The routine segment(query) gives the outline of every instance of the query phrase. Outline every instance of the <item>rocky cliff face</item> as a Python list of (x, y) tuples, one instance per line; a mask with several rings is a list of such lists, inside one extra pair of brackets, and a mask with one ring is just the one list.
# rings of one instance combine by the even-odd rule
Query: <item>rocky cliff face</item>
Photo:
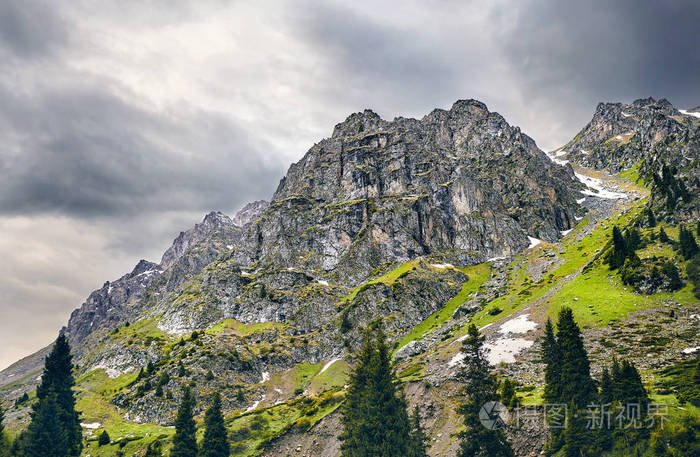
[(557, 240), (560, 232), (573, 226), (578, 186), (571, 169), (552, 164), (529, 137), (509, 125), (498, 113), (491, 113), (480, 101), (457, 101), (450, 111), (436, 110), (420, 120), (399, 118), (391, 122), (383, 120), (371, 111), (353, 114), (335, 128), (333, 135), (312, 147), (302, 160), (291, 167), (259, 221), (248, 228), (242, 244), (234, 253), (240, 265), (250, 265), (257, 261), (301, 267), (308, 271), (327, 272), (337, 270), (350, 279), (357, 280), (382, 264), (448, 251), (461, 263), (477, 263), (490, 257), (514, 254), (529, 244), (528, 236), (551, 240)]
[[(657, 100), (649, 98), (636, 100), (632, 104), (612, 103), (599, 103), (590, 123), (580, 131), (574, 139), (562, 148), (558, 154), (569, 161), (597, 169), (607, 169), (614, 173), (634, 168), (643, 180), (653, 187), (650, 207), (669, 219), (692, 220), (700, 216), (700, 208), (696, 197), (700, 189), (700, 116), (691, 110), (679, 111), (665, 99)], [(671, 189), (662, 189), (659, 185), (665, 166), (673, 180), (664, 184)], [(676, 181), (683, 183), (676, 186)], [(687, 194), (681, 188), (687, 189)]]
[(234, 224), (239, 227), (243, 227), (258, 218), (261, 213), (269, 206), (269, 202), (265, 200), (258, 200), (247, 204), (240, 210), (236, 214), (232, 219)]

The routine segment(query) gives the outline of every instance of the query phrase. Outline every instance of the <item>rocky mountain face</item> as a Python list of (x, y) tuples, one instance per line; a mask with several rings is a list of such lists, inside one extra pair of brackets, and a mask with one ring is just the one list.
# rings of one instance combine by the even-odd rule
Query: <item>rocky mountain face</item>
[(371, 271), (384, 264), (447, 251), (460, 263), (477, 263), (491, 257), (514, 254), (529, 244), (528, 236), (551, 240), (558, 239), (560, 231), (571, 228), (577, 211), (576, 192), (578, 184), (570, 168), (553, 165), (531, 139), (476, 100), (457, 101), (450, 111), (436, 110), (420, 120), (399, 118), (389, 123), (371, 111), (353, 114), (335, 128), (332, 137), (319, 142), (297, 163), (292, 165), (258, 222), (249, 226), (234, 254), (239, 265), (249, 265), (258, 262), (298, 267), (321, 273), (335, 271), (353, 281), (359, 281)]
[[(572, 162), (596, 169), (606, 169), (614, 173), (630, 169), (636, 170), (641, 178), (653, 187), (651, 207), (671, 219), (692, 220), (700, 217), (700, 209), (696, 198), (692, 199), (700, 190), (700, 116), (692, 110), (677, 110), (665, 99), (657, 100), (648, 98), (636, 100), (632, 104), (612, 103), (600, 103), (597, 107), (591, 122), (579, 132), (573, 140), (564, 146), (557, 154)], [(673, 178), (673, 182), (665, 182), (671, 189), (663, 189), (658, 185), (663, 176), (663, 167), (670, 169), (667, 175)]]
[(261, 213), (269, 206), (269, 202), (265, 200), (258, 200), (247, 204), (240, 210), (236, 214), (232, 219), (234, 224), (239, 227), (243, 227), (258, 218)]

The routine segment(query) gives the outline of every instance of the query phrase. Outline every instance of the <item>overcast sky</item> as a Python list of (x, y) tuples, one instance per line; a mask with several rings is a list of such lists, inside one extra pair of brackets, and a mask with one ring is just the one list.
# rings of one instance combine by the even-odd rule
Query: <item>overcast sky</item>
[(432, 0), (387, 2), (171, 0), (1, 0), (0, 15), (0, 368), (48, 344), (92, 290), (130, 270), (141, 257), (156, 261), (180, 230), (187, 229), (213, 209), (232, 214), (247, 201), (270, 197), (287, 167), (349, 114), (370, 107), (387, 119), (398, 115), (420, 117), (437, 107), (447, 108), (459, 98), (477, 98), (531, 135), (544, 150), (566, 143), (588, 121), (598, 101), (629, 101), (643, 97), (667, 98), (680, 109), (700, 105), (699, 3), (695, 0), (655, 1), (440, 1)]

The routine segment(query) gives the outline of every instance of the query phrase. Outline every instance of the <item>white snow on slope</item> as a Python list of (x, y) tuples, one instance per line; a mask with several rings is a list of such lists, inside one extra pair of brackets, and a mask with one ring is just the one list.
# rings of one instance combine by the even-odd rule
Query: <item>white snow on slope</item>
[(266, 397), (266, 395), (262, 395), (261, 400), (255, 401), (247, 410), (246, 408), (246, 412), (249, 412), (255, 410), (258, 406)]
[(487, 259), (487, 262), (490, 262), (499, 260), (503, 260), (507, 257), (503, 256), (498, 256), (500, 257), (494, 257)]
[(628, 114), (623, 111), (621, 113), (623, 117), (630, 117), (631, 115), (632, 114)]
[(570, 233), (573, 229), (567, 229), (569, 230), (564, 230), (560, 232), (562, 236), (565, 236)]
[(576, 178), (586, 186), (597, 191), (596, 193), (587, 189), (580, 192), (583, 193), (582, 194), (599, 198), (610, 199), (618, 199), (626, 197), (626, 193), (611, 191), (603, 187), (601, 180), (599, 179), (587, 176), (577, 173), (575, 173)]
[(486, 357), (490, 364), (496, 365), (502, 362), (507, 363), (511, 363), (515, 362), (515, 355), (519, 354), (522, 350), (526, 349), (532, 346), (535, 342), (521, 338), (501, 338), (493, 342), (484, 344), (484, 348), (488, 349), (488, 353)]
[(700, 113), (690, 112), (689, 112), (686, 110), (679, 110), (682, 114), (691, 116), (695, 117), (700, 118)]
[(317, 282), (322, 285), (325, 286), (329, 286), (329, 285), (328, 281), (322, 280), (318, 280)]
[(82, 428), (94, 430), (100, 428), (102, 424), (98, 422), (93, 422), (95, 423), (80, 423), (80, 425)]
[(683, 350), (682, 352), (686, 354), (690, 354), (695, 352), (699, 350), (700, 350), (700, 347), (693, 347), (684, 349)]
[(542, 240), (528, 236), (528, 240), (530, 241), (530, 244), (527, 249), (531, 249), (538, 245), (542, 243)]
[(512, 334), (522, 334), (526, 333), (531, 330), (537, 329), (537, 323), (529, 320), (529, 314), (524, 314), (509, 320), (502, 324), (499, 329), (499, 332), (505, 335)]
[(326, 363), (323, 367), (319, 372), (318, 374), (320, 374), (324, 372), (331, 366), (336, 362), (340, 360), (340, 358), (335, 358)]
[(450, 268), (454, 268), (455, 267), (451, 264), (447, 263), (443, 264), (431, 264), (429, 265), (435, 268), (442, 269)]
[(260, 383), (264, 383), (270, 379), (270, 375), (269, 372), (263, 372), (262, 375), (262, 381), (261, 379)]
[(582, 204), (585, 200), (586, 198), (584, 197), (580, 199), (578, 199), (576, 200), (577, 204)]

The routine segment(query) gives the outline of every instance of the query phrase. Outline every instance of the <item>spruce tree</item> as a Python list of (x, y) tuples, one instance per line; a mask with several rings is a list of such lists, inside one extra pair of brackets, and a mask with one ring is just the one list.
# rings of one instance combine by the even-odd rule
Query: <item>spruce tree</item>
[(578, 407), (573, 401), (569, 403), (567, 414), (567, 423), (566, 428), (563, 434), (563, 455), (566, 457), (578, 457), (590, 455), (589, 450), (592, 443), (590, 440), (590, 432), (587, 427), (587, 423), (585, 410)]
[(32, 413), (32, 419), (22, 440), (23, 444), (22, 453), (23, 457), (64, 457), (68, 456), (68, 441), (66, 436), (66, 432), (59, 419), (60, 411), (55, 393), (51, 392), (44, 394), (43, 398), (39, 401), (37, 407)]
[(184, 387), (181, 403), (175, 421), (175, 434), (173, 438), (173, 446), (170, 455), (172, 457), (197, 457), (196, 428), (193, 416), (194, 401), (189, 387)]
[(411, 427), (410, 438), (410, 452), (409, 457), (428, 457), (427, 451), (429, 439), (424, 430), (420, 422), (420, 416), (418, 407), (416, 406), (410, 418)]
[(590, 376), (590, 363), (583, 342), (579, 328), (575, 321), (571, 308), (565, 307), (560, 312), (557, 327), (557, 341), (561, 354), (561, 390), (560, 403), (567, 403), (573, 401), (578, 408), (584, 408), (594, 400), (597, 392), (595, 385)]
[(111, 441), (110, 437), (106, 430), (103, 430), (101, 434), (99, 435), (98, 440), (98, 446), (103, 446), (109, 444)]
[(669, 243), (670, 240), (667, 235), (663, 227), (661, 227), (659, 231), (659, 237), (658, 235), (659, 241), (661, 241), (663, 243)]
[(545, 364), (545, 381), (544, 396), (545, 402), (551, 404), (558, 403), (561, 397), (561, 352), (555, 336), (554, 329), (550, 319), (548, 319), (545, 328), (545, 334), (541, 345), (542, 349), (541, 355), (542, 360)]
[(686, 260), (687, 260), (695, 256), (700, 250), (691, 231), (686, 229), (682, 224), (679, 231), (679, 244), (681, 253)]
[(161, 442), (156, 440), (157, 441), (154, 441), (149, 444), (143, 457), (162, 457)]
[(376, 323), (366, 331), (356, 366), (351, 375), (345, 404), (342, 410), (342, 422), (344, 429), (340, 436), (341, 443), (341, 456), (346, 457), (389, 457), (409, 455), (410, 426), (405, 399), (399, 389), (390, 361), (390, 355), (386, 345), (384, 333)]
[(214, 396), (212, 404), (207, 410), (205, 414), (204, 424), (205, 428), (204, 435), (201, 447), (200, 457), (230, 457), (230, 449), (227, 437), (227, 433), (224, 424), (224, 418), (222, 412), (220, 395), (217, 392)]
[(612, 239), (613, 244), (612, 249), (608, 254), (606, 260), (610, 267), (610, 269), (616, 269), (622, 266), (628, 254), (628, 250), (626, 241), (620, 230), (617, 226), (613, 226)]
[(465, 384), (466, 399), (457, 411), (464, 417), (465, 430), (459, 434), (461, 440), (459, 457), (474, 457), (478, 456), (501, 457), (512, 457), (514, 453), (503, 432), (497, 427), (488, 428), (482, 424), (479, 416), (480, 410), (490, 402), (495, 402), (499, 401), (498, 388), (498, 383), (495, 376), (490, 373), (489, 363), (485, 356), (483, 347), (484, 337), (480, 336), (475, 325), (471, 324), (468, 330), (468, 335), (462, 346), (462, 352), (465, 356), (464, 367), (459, 373), (459, 377)]
[(651, 208), (647, 208), (647, 225), (650, 227), (655, 227), (656, 225), (656, 219), (653, 212)]
[[(32, 421), (21, 441), (22, 445), (29, 445), (34, 451), (26, 450), (33, 453), (42, 445), (34, 445), (33, 441), (41, 441), (46, 434), (47, 429), (52, 430), (57, 427), (61, 431), (52, 445), (58, 454), (64, 457), (78, 457), (82, 450), (82, 430), (80, 424), (79, 413), (75, 409), (75, 398), (72, 388), (75, 382), (72, 373), (73, 366), (69, 343), (64, 335), (60, 335), (57, 339), (50, 354), (46, 357), (40, 385), (37, 387), (36, 394), (38, 401), (32, 410)], [(44, 421), (44, 423), (32, 425), (37, 421)], [(45, 421), (56, 423), (49, 426)], [(46, 411), (56, 412), (50, 415)]]

